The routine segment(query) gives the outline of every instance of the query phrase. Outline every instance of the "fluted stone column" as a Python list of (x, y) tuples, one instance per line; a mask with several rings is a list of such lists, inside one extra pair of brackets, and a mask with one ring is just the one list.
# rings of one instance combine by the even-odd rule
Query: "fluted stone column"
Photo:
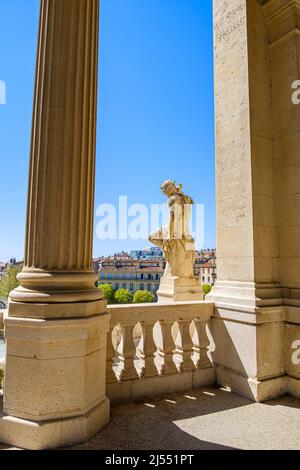
[[(76, 1), (72, 0), (42, 0), (41, 5), (41, 14), (37, 64), (30, 167), (25, 255), (25, 266), (19, 278), (22, 287), (11, 293), (10, 315), (20, 310), (13, 302), (31, 303), (67, 303), (93, 301), (101, 299), (100, 290), (95, 288), (96, 275), (92, 270), (92, 246), (96, 121), (97, 86), (98, 22), (99, 0)], [(30, 304), (26, 310), (32, 317), (32, 308)]]
[(41, 4), (30, 166), (25, 256), (24, 269), (19, 276), (20, 286), (11, 293), (5, 327), (7, 350), (4, 395), (4, 418), (0, 420), (0, 441), (28, 448), (44, 448), (65, 445), (85, 440), (103, 426), (109, 419), (109, 403), (105, 396), (106, 372), (106, 342), (109, 318), (100, 290), (95, 287), (97, 276), (92, 269), (92, 252), (96, 126), (99, 0), (42, 0)]

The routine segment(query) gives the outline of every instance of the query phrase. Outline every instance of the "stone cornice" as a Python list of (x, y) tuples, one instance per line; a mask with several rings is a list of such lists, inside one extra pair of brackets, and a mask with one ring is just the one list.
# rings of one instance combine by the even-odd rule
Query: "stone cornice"
[(263, 7), (267, 20), (271, 20), (278, 17), (279, 16), (288, 10), (290, 10), (294, 8), (299, 8), (300, 6), (300, 0), (268, 0), (263, 6)]
[(288, 35), (290, 36), (292, 32), (295, 32), (300, 29), (300, 0), (269, 0), (264, 4), (263, 8), (269, 32), (270, 45), (282, 39)]

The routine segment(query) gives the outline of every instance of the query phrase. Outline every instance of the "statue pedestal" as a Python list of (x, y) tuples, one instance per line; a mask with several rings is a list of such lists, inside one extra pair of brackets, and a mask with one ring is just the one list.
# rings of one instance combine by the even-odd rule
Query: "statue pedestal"
[(171, 276), (169, 273), (165, 273), (161, 280), (160, 287), (158, 293), (158, 303), (169, 303), (185, 301), (199, 301), (204, 299), (204, 295), (200, 283), (196, 278)]

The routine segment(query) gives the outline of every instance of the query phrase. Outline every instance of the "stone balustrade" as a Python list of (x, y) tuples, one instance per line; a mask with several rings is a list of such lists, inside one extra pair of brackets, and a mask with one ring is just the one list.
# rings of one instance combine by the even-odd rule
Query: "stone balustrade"
[(176, 302), (172, 304), (144, 304), (114, 305), (108, 307), (111, 318), (107, 346), (107, 396), (113, 401), (118, 401), (182, 391), (197, 387), (206, 386), (215, 383), (215, 369), (212, 363), (210, 353), (214, 347), (211, 334), (210, 321), (214, 311), (214, 302)]

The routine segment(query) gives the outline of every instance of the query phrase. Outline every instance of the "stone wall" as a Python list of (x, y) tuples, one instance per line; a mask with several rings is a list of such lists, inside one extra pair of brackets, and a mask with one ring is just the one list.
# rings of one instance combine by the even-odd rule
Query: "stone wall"
[(298, 138), (300, 127), (300, 107), (292, 103), (292, 82), (298, 79), (300, 51), (299, 46), (300, 0), (214, 0), (215, 94), (216, 129), (216, 171), (218, 280), (210, 299), (216, 302), (214, 336), (217, 347), (215, 355), (218, 383), (229, 385), (238, 392), (260, 401), (288, 392), (293, 380), (292, 393), (300, 397), (300, 371), (292, 365), (293, 345), (300, 335), (300, 266), (299, 262), (300, 212), (299, 188), (300, 184)]

